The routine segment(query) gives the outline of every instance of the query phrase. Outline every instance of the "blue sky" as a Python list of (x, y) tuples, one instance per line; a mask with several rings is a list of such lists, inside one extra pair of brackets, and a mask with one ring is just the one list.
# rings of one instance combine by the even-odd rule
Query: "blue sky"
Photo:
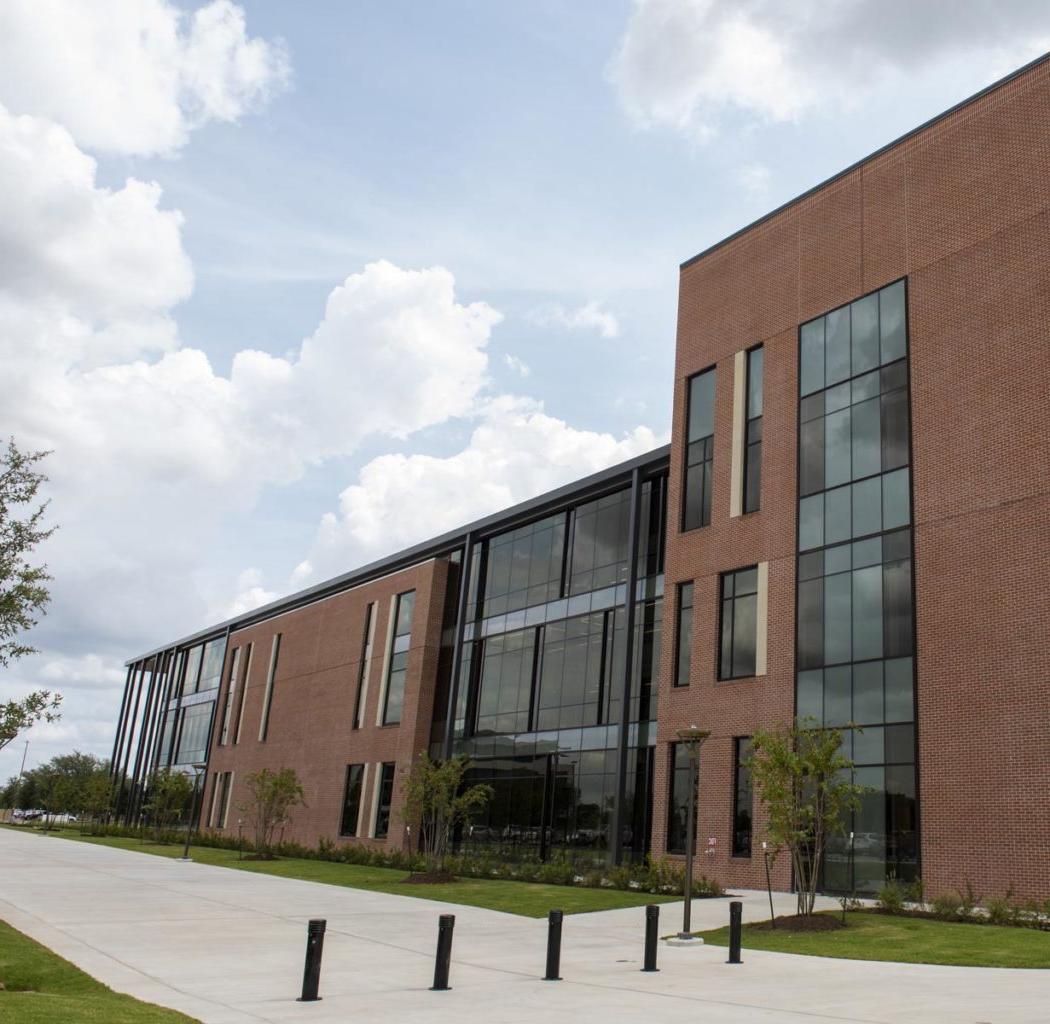
[[(72, 748), (108, 753), (125, 658), (227, 615), (661, 443), (668, 433), (679, 262), (1042, 52), (1050, 40), (1050, 16), (1039, 2), (908, 5), (898, 0), (784, 4), (672, 0), (554, 3), (168, 3), (163, 0), (11, 0), (0, 24), (0, 246), (0, 346), (9, 370), (0, 386), (4, 429), (26, 446), (51, 448), (49, 497), (61, 530), (45, 553), (55, 575), (55, 603), (34, 636), (41, 653), (0, 674), (0, 695), (46, 684), (66, 693), (64, 722), (31, 732), (30, 763)], [(0, 754), (0, 777), (17, 771), (21, 744)]]

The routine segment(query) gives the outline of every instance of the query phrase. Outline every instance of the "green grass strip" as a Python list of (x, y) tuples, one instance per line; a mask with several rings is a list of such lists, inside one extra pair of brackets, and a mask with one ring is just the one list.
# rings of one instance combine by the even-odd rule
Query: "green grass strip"
[[(891, 916), (875, 913), (855, 912), (847, 914), (846, 929), (823, 932), (791, 932), (781, 929), (769, 930), (745, 924), (742, 935), (743, 955), (745, 960), (749, 949), (848, 959), (979, 967), (1028, 968), (1050, 968), (1050, 933), (1026, 928), (947, 922), (921, 918)], [(700, 933), (706, 943), (728, 946), (728, 927)]]
[(5, 987), (0, 993), (0, 1020), (31, 1024), (160, 1024), (193, 1024), (194, 1019), (172, 1010), (162, 1008), (113, 991), (41, 945), (0, 920), (0, 979)]

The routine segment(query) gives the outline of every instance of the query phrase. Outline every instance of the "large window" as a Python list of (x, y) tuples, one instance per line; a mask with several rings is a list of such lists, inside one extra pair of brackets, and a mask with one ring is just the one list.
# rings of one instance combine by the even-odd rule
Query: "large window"
[(890, 875), (908, 881), (918, 873), (917, 798), (915, 774), (914, 629), (911, 516), (909, 376), (904, 281), (899, 281), (800, 327), (799, 549), (797, 578), (796, 711), (799, 718), (844, 731), (844, 752), (853, 760), (855, 781), (868, 788), (849, 824), (855, 844), (840, 836), (829, 839), (821, 885), (830, 890), (876, 891)]
[(381, 768), (380, 780), (378, 790), (374, 834), (375, 838), (384, 838), (388, 835), (395, 774), (395, 763), (382, 763)]
[(711, 501), (714, 437), (715, 370), (712, 368), (691, 378), (689, 384), (687, 419), (687, 440), (685, 482), (683, 498), (683, 529), (688, 530), (709, 525), (711, 518)]
[(723, 574), (721, 580), (721, 616), (719, 678), (724, 680), (753, 677), (756, 670), (758, 570), (755, 566)]
[(477, 723), (477, 732), (511, 733), (528, 730), (533, 680), (533, 667), (536, 632), (531, 629), (504, 634), (482, 641)]
[(480, 613), (484, 618), (555, 600), (561, 596), (566, 528), (566, 514), (562, 512), (492, 538), (484, 547), (484, 596)]
[(678, 590), (678, 615), (676, 635), (676, 655), (674, 685), (680, 687), (689, 685), (692, 648), (693, 602), (694, 582), (680, 584)]
[(627, 559), (629, 538), (630, 490), (623, 490), (577, 507), (574, 513), (568, 593), (572, 595), (597, 590), (624, 582), (627, 577)]
[(734, 779), (732, 856), (737, 857), (750, 857), (752, 840), (752, 788), (748, 761), (751, 751), (751, 738), (737, 737), (734, 741)]
[(177, 750), (174, 763), (182, 765), (204, 762), (207, 753), (214, 701), (188, 706), (183, 710)]
[(392, 638), (382, 722), (385, 725), (400, 723), (403, 709), (405, 686), (409, 653), (415, 596), (414, 590), (398, 595), (396, 600), (395, 625)]
[[(697, 779), (690, 765), (688, 744), (673, 742), (670, 746), (670, 777), (667, 835), (667, 853), (685, 854), (688, 840), (687, 831), (689, 802), (692, 798)], [(694, 854), (695, 852), (695, 821), (694, 823)]]
[(344, 797), (340, 828), (340, 835), (348, 837), (356, 836), (361, 801), (364, 764), (351, 764), (347, 766), (345, 784)]
[(747, 387), (746, 391), (744, 480), (743, 511), (747, 513), (756, 511), (760, 508), (763, 413), (763, 347), (759, 346), (747, 352)]

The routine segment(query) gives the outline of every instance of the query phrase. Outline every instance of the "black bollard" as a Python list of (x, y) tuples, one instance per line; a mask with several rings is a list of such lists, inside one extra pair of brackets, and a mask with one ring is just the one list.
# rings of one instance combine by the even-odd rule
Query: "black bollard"
[(559, 973), (563, 914), (562, 910), (551, 910), (548, 917), (548, 940), (547, 949), (546, 972), (544, 979), (548, 981), (562, 980)]
[(432, 991), (444, 991), (449, 990), (449, 975), (452, 943), (455, 915), (441, 915), (439, 919), (439, 927), (434, 976), (434, 982), (431, 988)]
[(742, 903), (734, 900), (730, 905), (730, 927), (729, 950), (728, 964), (741, 964)]
[(659, 905), (645, 905), (646, 917), (644, 963), (642, 972), (658, 972), (657, 963), (657, 953), (659, 910)]
[(302, 993), (298, 1001), (319, 1001), (319, 981), (326, 924), (325, 919), (311, 919), (308, 924), (308, 932), (302, 988)]

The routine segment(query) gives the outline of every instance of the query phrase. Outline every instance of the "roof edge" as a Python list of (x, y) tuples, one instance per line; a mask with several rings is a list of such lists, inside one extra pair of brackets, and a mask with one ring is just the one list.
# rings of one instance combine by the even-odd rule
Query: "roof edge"
[(679, 265), (680, 272), (714, 252), (826, 187), (962, 109), (970, 105), (1050, 60), (1050, 50), (1041, 55), (903, 134), (798, 195), (711, 245)]

